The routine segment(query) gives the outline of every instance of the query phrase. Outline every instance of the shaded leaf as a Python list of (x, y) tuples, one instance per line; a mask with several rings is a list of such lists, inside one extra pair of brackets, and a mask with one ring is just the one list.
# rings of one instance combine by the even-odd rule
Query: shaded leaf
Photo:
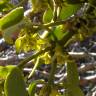
[(17, 24), (14, 25), (4, 30), (3, 31), (2, 33), (4, 38), (7, 43), (12, 44), (14, 43), (14, 41), (17, 37), (17, 36), (21, 30), (22, 26), (23, 28), (22, 24), (24, 24), (24, 20), (23, 20)]
[(82, 3), (83, 0), (67, 0), (65, 1), (69, 4), (77, 4)]
[(75, 85), (79, 85), (79, 76), (76, 63), (73, 61), (68, 61), (67, 66), (67, 79), (68, 83)]
[(66, 94), (68, 94), (64, 96), (84, 96), (84, 94), (82, 90), (77, 86), (71, 85), (69, 85), (68, 88), (68, 90)]
[(4, 91), (6, 96), (28, 96), (28, 94), (26, 90), (25, 84), (21, 70), (17, 67), (15, 67), (15, 69), (14, 67), (8, 75), (7, 74), (7, 79), (5, 80), (4, 87)]

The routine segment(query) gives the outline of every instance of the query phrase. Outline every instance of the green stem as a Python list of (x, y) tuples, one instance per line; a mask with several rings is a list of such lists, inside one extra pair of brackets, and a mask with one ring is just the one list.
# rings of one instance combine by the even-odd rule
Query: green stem
[(28, 79), (32, 77), (37, 67), (38, 67), (40, 58), (38, 57), (36, 60), (36, 62), (31, 72), (28, 77)]
[(54, 59), (51, 65), (51, 70), (48, 81), (48, 85), (52, 85), (54, 80), (54, 75), (57, 67), (56, 58), (53, 57)]
[[(31, 22), (29, 27), (28, 25), (29, 28), (33, 30), (34, 29), (34, 32), (38, 32), (36, 31), (44, 29), (48, 30), (50, 26), (51, 27), (56, 26), (68, 23), (69, 22), (70, 24), (70, 19), (66, 20), (62, 20), (58, 21), (53, 22), (55, 21), (45, 24), (34, 24)], [(33, 29), (32, 28), (33, 25)], [(72, 19), (72, 18), (71, 17), (71, 19)], [(31, 26), (31, 27), (30, 28), (30, 26)], [(50, 31), (49, 30), (49, 32), (50, 32)]]
[(45, 49), (40, 51), (35, 54), (31, 55), (33, 56), (28, 57), (21, 61), (18, 65), (18, 67), (22, 69), (26, 63), (33, 59), (38, 57), (40, 55), (44, 53), (45, 53), (45, 52), (50, 50), (50, 47), (48, 47)]
[(32, 24), (34, 23), (30, 24), (36, 28), (36, 30), (44, 29), (48, 29), (46, 28), (56, 26), (63, 24), (66, 24), (67, 22), (71, 22), (69, 21), (73, 19), (71, 17), (70, 19), (64, 20), (55, 21), (54, 23), (54, 21), (49, 23), (43, 24)]
[(20, 3), (16, 5), (15, 8), (23, 5), (26, 1), (27, 0), (23, 0), (19, 2)]
[(54, 1), (54, 5), (53, 16), (53, 21), (55, 22), (57, 19), (57, 9), (58, 7)]

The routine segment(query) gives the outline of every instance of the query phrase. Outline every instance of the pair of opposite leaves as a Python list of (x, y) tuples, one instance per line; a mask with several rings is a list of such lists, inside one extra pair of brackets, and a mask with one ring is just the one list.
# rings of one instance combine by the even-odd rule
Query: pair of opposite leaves
[[(67, 19), (74, 14), (79, 10), (82, 4), (75, 4), (73, 5), (69, 4), (65, 4), (61, 9), (59, 15), (59, 19), (62, 20), (66, 20)], [(44, 23), (48, 23), (51, 22), (52, 18), (53, 20), (53, 11), (49, 6), (48, 9), (46, 9), (43, 15), (43, 21)], [(59, 11), (60, 10), (57, 10), (57, 14)]]
[[(2, 33), (6, 41), (11, 44), (12, 43), (13, 43), (11, 38), (12, 34), (14, 34), (15, 31), (19, 31), (20, 27), (19, 29), (20, 24), (24, 23), (23, 16), (24, 18), (24, 12), (23, 7), (19, 7), (15, 9), (14, 9), (6, 15), (0, 19), (0, 30)], [(66, 6), (62, 9), (60, 17), (61, 19), (65, 19), (69, 17), (77, 11), (80, 7), (79, 5), (70, 5)], [(49, 7), (45, 12), (43, 16), (43, 19), (44, 23), (48, 23), (52, 20), (53, 16), (53, 13), (51, 9)], [(67, 9), (67, 13), (66, 11)]]

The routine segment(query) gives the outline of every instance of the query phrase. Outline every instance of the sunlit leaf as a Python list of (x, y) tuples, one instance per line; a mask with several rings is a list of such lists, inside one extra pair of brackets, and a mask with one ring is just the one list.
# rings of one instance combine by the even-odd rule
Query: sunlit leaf
[(0, 19), (0, 30), (4, 30), (5, 29), (18, 23), (23, 19), (24, 12), (23, 7), (19, 7), (15, 9), (10, 12), (6, 15)]
[(64, 35), (64, 31), (63, 28), (64, 26), (63, 25), (59, 25), (59, 27), (58, 25), (54, 31), (54, 33), (58, 40), (61, 40), (62, 39)]
[(10, 65), (6, 66), (0, 66), (0, 78), (2, 79), (6, 79), (7, 74), (16, 66), (13, 65)]
[(44, 23), (48, 23), (51, 22), (51, 21), (53, 17), (53, 12), (51, 8), (49, 8), (44, 12), (43, 17), (43, 21)]
[(34, 82), (32, 82), (29, 86), (28, 90), (29, 96), (35, 96), (35, 90), (37, 83), (35, 80)]
[(22, 37), (18, 38), (15, 42), (15, 46), (17, 54), (18, 53), (21, 51), (22, 41)]
[(68, 4), (64, 6), (63, 6), (60, 13), (60, 18), (61, 20), (65, 20), (72, 16), (73, 15), (81, 8), (81, 4), (76, 4), (72, 5)]
[(55, 35), (53, 36), (51, 36), (52, 38), (53, 41), (54, 39), (54, 36), (58, 39), (59, 40), (63, 39), (64, 36), (66, 39), (66, 31), (68, 30), (67, 25), (68, 24), (63, 24), (65, 25), (59, 25), (55, 28), (53, 30), (53, 34), (52, 35)]

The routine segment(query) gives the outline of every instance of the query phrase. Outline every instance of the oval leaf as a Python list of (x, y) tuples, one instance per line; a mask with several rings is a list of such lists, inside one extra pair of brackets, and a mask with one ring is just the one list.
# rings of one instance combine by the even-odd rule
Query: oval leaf
[(63, 6), (61, 10), (59, 18), (62, 20), (66, 20), (67, 19), (73, 15), (81, 8), (81, 4), (77, 4), (71, 5), (72, 4), (68, 4), (64, 6)]
[(37, 84), (41, 83), (45, 83), (44, 80), (40, 79), (42, 80), (36, 80), (32, 82), (29, 86), (28, 90), (29, 96), (35, 96), (35, 89)]
[(16, 53), (17, 52), (18, 54), (21, 50), (22, 38), (18, 38), (15, 42)]
[(61, 40), (63, 38), (64, 34), (64, 29), (63, 31), (64, 27), (63, 29), (64, 26), (62, 25), (60, 25), (56, 27), (54, 31), (54, 35), (56, 36), (58, 40)]
[(6, 79), (6, 78), (8, 74), (15, 66), (13, 65), (9, 65), (7, 66), (0, 66), (0, 78), (2, 79)]
[(18, 23), (23, 19), (24, 13), (23, 7), (19, 7), (15, 9), (10, 12), (6, 15), (0, 19), (0, 26), (1, 30), (5, 29)]
[(68, 83), (75, 85), (79, 85), (79, 76), (76, 63), (72, 61), (68, 61), (67, 66), (67, 79)]
[(44, 23), (48, 23), (51, 22), (51, 21), (53, 17), (53, 12), (51, 8), (49, 8), (44, 12), (43, 17), (43, 21)]
[(2, 31), (3, 35), (3, 36), (6, 42), (10, 44), (13, 44), (15, 39), (16, 39), (21, 29), (23, 23), (24, 24), (25, 23), (23, 19), (22, 21), (17, 24), (10, 27), (4, 30), (2, 30), (3, 32)]
[(37, 83), (38, 82), (32, 82), (29, 86), (28, 90), (29, 96), (35, 96), (35, 90)]
[[(67, 96), (84, 96), (84, 94), (82, 90), (77, 86), (71, 85), (69, 85), (68, 88)], [(65, 94), (65, 96), (66, 96), (66, 95)]]
[(28, 96), (25, 86), (25, 83), (23, 79), (23, 76), (20, 69), (18, 67), (14, 67), (16, 68), (13, 68), (9, 74), (7, 75), (7, 79), (5, 80), (4, 87), (4, 91), (6, 96)]

